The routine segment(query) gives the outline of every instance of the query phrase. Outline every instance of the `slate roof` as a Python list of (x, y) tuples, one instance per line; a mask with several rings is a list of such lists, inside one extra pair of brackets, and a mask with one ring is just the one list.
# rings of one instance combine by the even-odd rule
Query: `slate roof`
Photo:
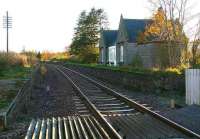
[(117, 36), (118, 31), (116, 30), (104, 30), (103, 33), (104, 42), (107, 47), (112, 46), (114, 46), (116, 44)]
[(151, 23), (152, 20), (148, 19), (123, 19), (123, 24), (124, 22), (125, 27), (127, 30), (128, 35), (129, 39), (128, 37), (128, 42), (136, 42), (137, 37), (139, 32), (143, 32), (144, 31), (146, 26), (150, 23)]

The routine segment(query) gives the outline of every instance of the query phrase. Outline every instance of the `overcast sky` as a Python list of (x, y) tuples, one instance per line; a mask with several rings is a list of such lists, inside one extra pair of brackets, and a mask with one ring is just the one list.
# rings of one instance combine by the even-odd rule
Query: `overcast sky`
[[(118, 27), (120, 16), (122, 13), (125, 18), (149, 18), (152, 14), (148, 8), (148, 0), (0, 0), (0, 50), (6, 50), (6, 38), (5, 29), (2, 28), (2, 18), (8, 10), (10, 15), (13, 19), (13, 27), (10, 31), (10, 49), (13, 51), (21, 51), (24, 47), (28, 50), (34, 50), (41, 51), (45, 50), (54, 51), (63, 51), (65, 47), (70, 45), (73, 34), (73, 30), (76, 24), (77, 19), (79, 15), (82, 10), (89, 10), (93, 7), (98, 8), (102, 8), (106, 11), (110, 24), (110, 29), (117, 29)], [(200, 0), (191, 0), (195, 1), (196, 9), (200, 10)]]

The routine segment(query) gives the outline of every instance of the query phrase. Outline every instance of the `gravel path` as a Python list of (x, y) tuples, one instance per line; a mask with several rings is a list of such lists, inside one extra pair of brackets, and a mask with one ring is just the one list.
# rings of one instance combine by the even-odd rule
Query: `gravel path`
[(40, 71), (37, 71), (33, 83), (32, 93), (30, 103), (29, 105), (26, 113), (22, 114), (18, 117), (17, 121), (10, 125), (6, 131), (0, 131), (0, 139), (20, 139), (24, 138), (25, 135), (28, 127), (32, 118), (38, 118), (61, 117), (71, 116), (78, 115), (80, 114), (76, 108), (75, 103), (75, 99), (77, 99), (77, 96), (72, 87), (70, 82), (67, 81), (63, 75), (59, 72), (51, 65), (45, 65), (46, 70), (47, 70), (46, 74), (42, 77)]
[(165, 116), (186, 127), (199, 134), (200, 134), (200, 106), (194, 105), (190, 106), (189, 106), (179, 109), (175, 110), (171, 112), (172, 111), (170, 111), (162, 114)]

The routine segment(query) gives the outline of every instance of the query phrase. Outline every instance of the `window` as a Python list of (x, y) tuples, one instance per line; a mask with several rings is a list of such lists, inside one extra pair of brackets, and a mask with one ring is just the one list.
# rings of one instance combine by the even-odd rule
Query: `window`
[(123, 50), (123, 46), (120, 46), (120, 62), (123, 62), (123, 54), (124, 54)]

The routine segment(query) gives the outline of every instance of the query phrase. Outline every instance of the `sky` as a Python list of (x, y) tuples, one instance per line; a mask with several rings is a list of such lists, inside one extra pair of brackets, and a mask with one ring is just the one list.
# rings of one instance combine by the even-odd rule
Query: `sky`
[[(23, 50), (50, 51), (58, 52), (60, 51), (64, 51), (66, 47), (70, 45), (73, 36), (74, 28), (76, 25), (78, 17), (81, 11), (85, 10), (89, 11), (92, 7), (99, 8), (103, 8), (107, 14), (109, 22), (110, 29), (117, 29), (119, 22), (121, 13), (126, 18), (133, 18), (137, 19), (146, 18), (150, 18), (152, 14), (151, 10), (148, 8), (149, 6), (148, 0), (0, 0), (0, 50), (6, 50), (6, 30), (2, 28), (3, 17), (6, 13), (7, 10), (13, 19), (12, 28), (9, 32), (9, 46), (11, 51), (15, 51), (19, 52)], [(190, 0), (194, 1), (196, 9), (198, 10), (200, 6), (200, 0)]]

